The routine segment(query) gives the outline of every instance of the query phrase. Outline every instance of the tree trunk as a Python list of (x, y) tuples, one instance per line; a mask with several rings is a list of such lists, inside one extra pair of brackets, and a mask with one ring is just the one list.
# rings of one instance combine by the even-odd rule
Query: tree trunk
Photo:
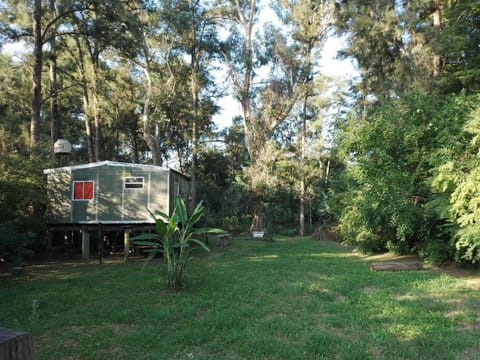
[(433, 77), (437, 79), (440, 74), (441, 68), (441, 58), (439, 54), (438, 44), (439, 40), (441, 25), (441, 17), (440, 2), (437, 0), (435, 3), (435, 9), (432, 15), (433, 17), (434, 39), (434, 43), (436, 47), (434, 50), (433, 63)]
[[(53, 146), (60, 136), (60, 119), (58, 105), (58, 94), (57, 71), (57, 52), (55, 38), (50, 41), (50, 55), (49, 64), (50, 86), (50, 136), (52, 143), (52, 152), (53, 150)], [(50, 4), (50, 9), (55, 9), (55, 1), (52, 0)]]
[[(57, 76), (57, 65), (56, 54), (52, 54), (50, 60), (49, 68), (50, 82), (50, 132), (52, 144), (54, 144), (60, 136), (59, 115), (58, 95)], [(53, 49), (54, 45), (51, 45)]]
[(93, 148), (92, 136), (91, 131), (88, 113), (89, 105), (88, 90), (86, 89), (87, 85), (82, 83), (82, 87), (84, 92), (83, 96), (83, 100), (85, 116), (84, 123), (85, 121), (85, 129), (86, 143), (87, 151), (89, 162), (94, 162), (95, 158)]
[[(58, 91), (57, 74), (57, 51), (56, 44), (55, 33), (54, 33), (50, 42), (49, 72), (50, 82), (50, 133), (52, 145), (52, 152), (53, 150), (53, 146), (60, 136), (59, 111)], [(50, 0), (50, 12), (55, 15), (55, 0)]]
[[(192, 132), (192, 158), (191, 181), (190, 199), (189, 206), (190, 211), (196, 208), (197, 201), (197, 179), (198, 157), (198, 132), (199, 110), (199, 104), (198, 67), (198, 63), (199, 59), (197, 51), (194, 46), (191, 51), (191, 90), (193, 111)], [(195, 26), (193, 26), (194, 34), (194, 39), (196, 39)]]
[[(243, 28), (245, 36), (245, 71), (243, 75), (243, 80), (240, 84), (238, 77), (234, 75), (234, 81), (237, 93), (240, 97), (242, 111), (244, 122), (245, 137), (246, 147), (250, 157), (250, 161), (254, 164), (258, 156), (259, 150), (258, 142), (255, 138), (255, 134), (258, 134), (252, 114), (251, 101), (250, 102), (251, 90), (251, 84), (253, 73), (253, 38), (254, 16), (256, 8), (256, 0), (250, 0), (248, 18), (245, 17), (242, 11), (240, 1), (236, 0), (236, 9), (238, 16), (239, 25)], [(233, 70), (231, 67), (230, 71), (233, 76)]]
[(156, 132), (152, 134), (150, 119), (150, 103), (152, 92), (152, 82), (150, 74), (150, 50), (146, 41), (146, 35), (143, 31), (142, 36), (143, 46), (142, 50), (145, 63), (141, 65), (144, 74), (145, 92), (142, 117), (143, 127), (143, 139), (150, 150), (152, 154), (153, 165), (161, 166), (163, 163), (161, 156), (159, 144), (159, 140), (158, 127), (156, 127)]
[(101, 129), (101, 123), (98, 106), (98, 98), (96, 82), (97, 82), (97, 77), (95, 69), (94, 71), (94, 78), (92, 80), (94, 84), (92, 91), (93, 102), (92, 103), (92, 110), (94, 119), (95, 135), (95, 161), (98, 162), (103, 160), (103, 137)]
[(189, 210), (192, 211), (195, 209), (197, 201), (197, 178), (198, 158), (198, 154), (197, 156), (198, 151), (197, 128), (197, 120), (195, 119), (192, 125), (192, 168), (190, 176), (191, 176), (191, 184), (189, 204)]
[[(133, 155), (133, 159), (134, 163), (139, 163), (139, 140), (137, 136), (137, 134), (136, 127), (133, 127), (131, 131), (132, 133), (132, 141)], [(136, 117), (134, 108), (131, 113), (131, 117), (134, 118)]]
[(33, 71), (32, 104), (31, 112), (30, 133), (30, 151), (31, 157), (36, 157), (38, 152), (39, 130), (41, 119), (41, 95), (42, 67), (43, 63), (42, 40), (41, 18), (42, 18), (42, 0), (34, 0), (33, 23), (34, 46), (33, 53), (34, 58)]
[(89, 116), (90, 102), (86, 70), (85, 58), (84, 54), (80, 40), (76, 37), (76, 42), (78, 54), (78, 62), (80, 82), (83, 94), (82, 95), (84, 115), (86, 143), (87, 151), (89, 162), (94, 162), (95, 160), (90, 124), (89, 120)]
[(95, 134), (94, 141), (95, 139), (94, 154), (94, 161), (97, 162), (103, 160), (103, 140), (101, 128), (101, 122), (99, 113), (98, 94), (98, 88), (97, 84), (98, 78), (98, 55), (93, 51), (88, 52), (90, 55), (88, 61), (88, 68), (89, 68), (87, 80), (89, 85), (86, 89), (89, 89), (89, 97), (90, 101), (88, 105), (90, 106), (88, 113), (92, 116), (93, 120)]
[(305, 234), (305, 172), (304, 172), (306, 152), (306, 130), (307, 106), (308, 96), (306, 93), (305, 97), (303, 107), (301, 134), (301, 143), (300, 166), (301, 164), (300, 173), (300, 204), (299, 235), (303, 237)]

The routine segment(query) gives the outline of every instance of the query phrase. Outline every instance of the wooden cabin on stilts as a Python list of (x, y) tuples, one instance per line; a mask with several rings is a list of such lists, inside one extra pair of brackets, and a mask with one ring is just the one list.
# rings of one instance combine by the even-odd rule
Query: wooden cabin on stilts
[[(81, 256), (88, 263), (93, 253), (92, 243), (96, 243), (99, 261), (102, 262), (108, 246), (110, 251), (113, 247), (122, 248), (126, 261), (131, 251), (129, 236), (133, 232), (154, 230), (154, 220), (149, 212), (158, 210), (168, 214), (172, 213), (176, 196), (181, 196), (187, 202), (190, 196), (190, 178), (174, 169), (151, 165), (104, 161), (92, 163), (48, 169), (44, 170), (47, 180), (48, 207), (47, 216), (48, 239), (47, 250), (51, 256), (55, 244), (62, 246), (66, 254), (71, 256), (74, 242), (81, 242)], [(121, 239), (121, 244), (108, 238), (106, 234), (116, 234), (115, 237)]]

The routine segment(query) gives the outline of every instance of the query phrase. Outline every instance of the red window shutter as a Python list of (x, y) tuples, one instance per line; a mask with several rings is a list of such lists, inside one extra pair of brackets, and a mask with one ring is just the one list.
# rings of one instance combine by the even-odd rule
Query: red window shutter
[(84, 187), (83, 186), (83, 182), (75, 182), (74, 185), (74, 190), (73, 199), (76, 200), (81, 200), (85, 197), (83, 197), (84, 191), (83, 192)]
[(93, 200), (94, 190), (94, 181), (76, 181), (78, 182), (74, 182), (73, 193), (73, 200)]
[(93, 199), (94, 181), (87, 181), (85, 182), (84, 183), (84, 190), (83, 199), (86, 200), (93, 200)]

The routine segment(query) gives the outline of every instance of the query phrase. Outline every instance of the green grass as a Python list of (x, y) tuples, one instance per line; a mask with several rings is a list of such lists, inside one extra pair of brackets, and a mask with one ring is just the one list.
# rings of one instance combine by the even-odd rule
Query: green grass
[(142, 271), (142, 263), (91, 265), (78, 264), (29, 268), (24, 277), (0, 279), (0, 326), (24, 330), (33, 333), (38, 359), (416, 359), (476, 359), (480, 353), (480, 302), (477, 289), (471, 287), (465, 278), (452, 277), (434, 271), (390, 272), (369, 272), (368, 260), (335, 243), (291, 238), (269, 242), (233, 240), (231, 246), (224, 248), (214, 246), (211, 253), (197, 253), (188, 266), (186, 275), (187, 287), (183, 292), (174, 294), (166, 291), (165, 270), (161, 264), (152, 264)]

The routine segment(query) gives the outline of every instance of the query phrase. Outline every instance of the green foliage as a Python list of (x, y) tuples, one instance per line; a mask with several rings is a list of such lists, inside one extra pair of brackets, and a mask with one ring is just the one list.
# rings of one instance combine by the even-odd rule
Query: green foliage
[[(438, 167), (432, 180), (432, 186), (447, 197), (448, 202), (435, 202), (435, 208), (439, 215), (457, 226), (455, 241), (457, 252), (457, 259), (464, 260), (474, 263), (480, 262), (480, 185), (480, 161), (478, 157), (480, 142), (480, 115), (479, 96), (474, 96), (469, 104), (465, 103), (465, 107), (470, 110), (467, 121), (464, 127), (464, 134), (468, 136), (469, 142), (459, 151), (454, 152), (448, 161)], [(473, 108), (471, 103), (476, 104)]]
[[(445, 249), (445, 255), (452, 253), (448, 235), (440, 230), (436, 206), (444, 204), (447, 196), (437, 194), (431, 187), (432, 174), (447, 161), (452, 154), (459, 153), (464, 147), (462, 140), (462, 126), (470, 108), (471, 99), (464, 95), (447, 97), (428, 94), (415, 93), (398, 99), (386, 102), (372, 110), (366, 117), (353, 117), (344, 124), (340, 136), (339, 151), (350, 159), (346, 169), (332, 184), (331, 208), (337, 215), (339, 233), (343, 240), (360, 248), (365, 251), (377, 251), (387, 249), (400, 253), (409, 253), (422, 248), (427, 257), (430, 251), (435, 258), (442, 258), (436, 253), (441, 249)], [(443, 246), (432, 246), (434, 233), (444, 234), (445, 238), (437, 239)]]
[(441, 80), (442, 89), (446, 92), (459, 92), (464, 89), (478, 92), (480, 80), (480, 59), (478, 45), (480, 41), (480, 24), (478, 21), (480, 14), (480, 7), (477, 1), (461, 1), (447, 8), (444, 15), (446, 20), (441, 33), (440, 42), (445, 59), (445, 73)]
[(446, 236), (432, 236), (432, 239), (427, 240), (425, 244), (420, 244), (418, 251), (419, 255), (424, 258), (426, 262), (436, 265), (442, 265), (446, 263), (451, 262), (455, 257), (455, 247), (453, 243), (454, 242), (453, 238), (450, 233)]
[(10, 155), (0, 159), (0, 258), (5, 261), (19, 264), (32, 254), (34, 249), (40, 249), (44, 227), (43, 222), (43, 212), (45, 208), (46, 198), (41, 171), (42, 164), (19, 156)]
[(184, 280), (184, 274), (190, 254), (191, 247), (194, 243), (209, 252), (209, 248), (204, 243), (195, 237), (208, 231), (194, 228), (206, 211), (206, 209), (200, 202), (189, 217), (186, 206), (181, 197), (176, 197), (174, 210), (171, 216), (158, 211), (150, 214), (155, 218), (156, 232), (155, 234), (148, 233), (132, 238), (132, 242), (138, 245), (152, 246), (154, 248), (150, 252), (145, 264), (146, 264), (159, 252), (163, 253), (164, 260), (167, 266), (167, 282), (168, 288), (172, 291), (177, 291), (183, 289), (185, 285)]
[(9, 221), (0, 223), (0, 262), (6, 262), (17, 266), (24, 265), (27, 258), (33, 255), (32, 245), (33, 247), (35, 239), (35, 234), (22, 226), (25, 224), (20, 224), (19, 221)]

